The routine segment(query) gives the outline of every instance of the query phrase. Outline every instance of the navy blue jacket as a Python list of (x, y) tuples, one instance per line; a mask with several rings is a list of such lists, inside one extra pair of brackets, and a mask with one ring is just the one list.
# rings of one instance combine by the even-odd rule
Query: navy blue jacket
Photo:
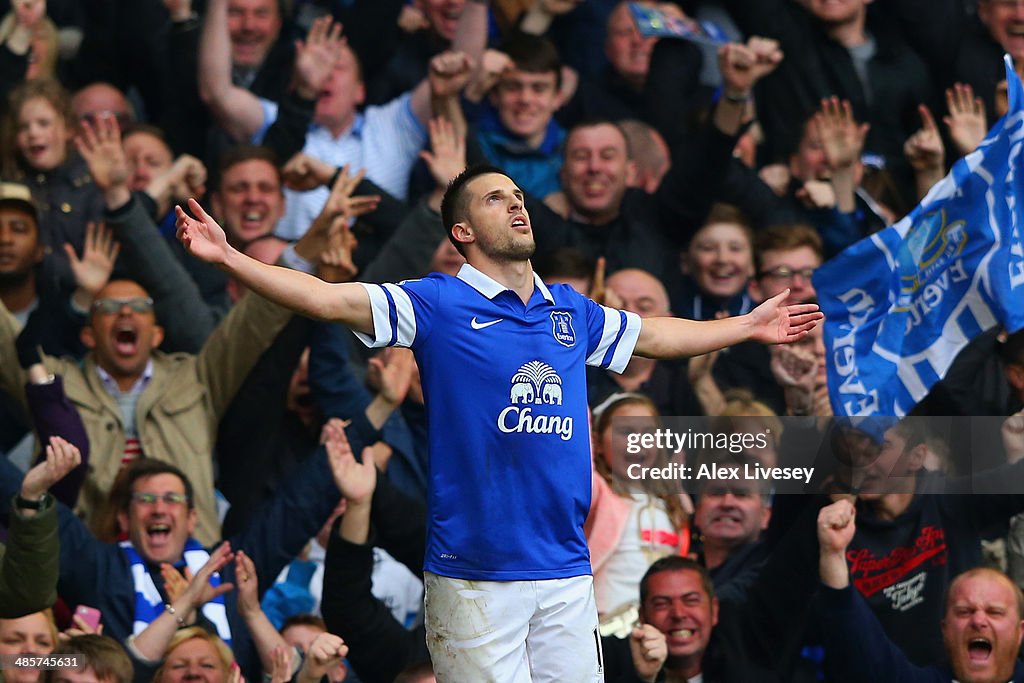
[[(821, 605), (830, 617), (822, 620), (830, 667), (830, 680), (840, 683), (950, 683), (955, 680), (948, 666), (917, 666), (889, 639), (864, 599), (850, 586), (841, 590), (821, 586)], [(1012, 681), (1024, 681), (1024, 663), (1017, 659)]]
[[(244, 549), (254, 562), (262, 591), (268, 587), (284, 567), (298, 555), (308, 541), (319, 531), (341, 498), (323, 450), (321, 446), (314, 457), (277, 491), (275, 495), (254, 513), (245, 529), (228, 539), (233, 550)], [(129, 561), (117, 545), (99, 541), (70, 509), (61, 504), (59, 508), (60, 566), (58, 593), (72, 607), (83, 604), (98, 608), (102, 613), (105, 634), (123, 643), (132, 633), (135, 604), (135, 590)], [(260, 669), (258, 656), (251, 638), (237, 610), (236, 592), (231, 591), (224, 596), (232, 635), (232, 648), (247, 679), (255, 681)], [(19, 491), (23, 474), (5, 458), (0, 458), (0, 499), (9, 500)], [(347, 435), (355, 454), (378, 437), (362, 415), (347, 428)], [(234, 564), (228, 564), (221, 572), (221, 581), (234, 583)], [(158, 567), (150, 571), (158, 590), (163, 591), (163, 584)]]

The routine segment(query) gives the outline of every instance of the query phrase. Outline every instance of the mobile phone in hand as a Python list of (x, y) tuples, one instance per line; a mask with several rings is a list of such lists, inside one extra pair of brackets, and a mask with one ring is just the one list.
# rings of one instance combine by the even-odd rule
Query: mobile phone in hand
[(102, 615), (100, 610), (86, 605), (80, 605), (76, 608), (75, 615), (81, 618), (88, 626), (94, 632), (98, 630)]

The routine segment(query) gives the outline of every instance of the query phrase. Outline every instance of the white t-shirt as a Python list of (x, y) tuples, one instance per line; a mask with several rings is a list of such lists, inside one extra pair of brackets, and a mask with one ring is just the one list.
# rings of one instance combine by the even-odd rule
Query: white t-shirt
[(640, 492), (633, 492), (630, 512), (618, 545), (595, 580), (595, 588), (598, 611), (603, 614), (611, 613), (624, 605), (637, 602), (639, 598), (639, 581), (654, 560), (678, 552), (678, 534), (672, 524), (663, 501), (655, 496)]

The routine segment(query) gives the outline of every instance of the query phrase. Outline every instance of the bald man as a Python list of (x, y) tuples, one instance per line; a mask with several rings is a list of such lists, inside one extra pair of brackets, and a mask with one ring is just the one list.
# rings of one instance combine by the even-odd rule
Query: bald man
[[(658, 360), (633, 356), (623, 372), (618, 375), (594, 368), (588, 369), (588, 399), (591, 406), (597, 406), (613, 393), (624, 392), (638, 392), (652, 399), (662, 415), (681, 415), (702, 414), (701, 406), (688, 381), (686, 361)], [(607, 278), (606, 285), (610, 295), (609, 303), (644, 318), (671, 316), (667, 291), (661, 281), (647, 271), (635, 268), (628, 268), (616, 272)]]
[(845, 672), (842, 680), (852, 682), (891, 683), (1004, 683), (1024, 680), (1024, 665), (1016, 659), (1024, 634), (1024, 594), (1005, 574), (988, 568), (971, 569), (958, 575), (949, 585), (941, 628), (947, 663), (922, 667), (914, 665), (890, 639), (866, 602), (851, 585), (846, 553), (856, 530), (855, 509), (847, 499), (822, 508), (818, 518), (819, 570), (824, 589), (823, 604), (831, 618), (824, 619), (827, 655), (835, 670)]
[(87, 120), (90, 124), (95, 125), (97, 119), (102, 115), (112, 115), (116, 117), (122, 130), (134, 120), (133, 110), (124, 93), (112, 84), (104, 82), (95, 82), (84, 87), (77, 91), (72, 98), (72, 109), (78, 121)]

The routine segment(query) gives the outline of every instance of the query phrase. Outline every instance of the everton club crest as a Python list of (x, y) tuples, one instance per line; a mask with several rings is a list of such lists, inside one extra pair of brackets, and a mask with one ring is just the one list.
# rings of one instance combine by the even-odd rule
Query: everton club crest
[(552, 331), (555, 340), (567, 347), (573, 347), (576, 342), (575, 332), (572, 325), (572, 313), (564, 311), (553, 311), (551, 317), (553, 326)]

